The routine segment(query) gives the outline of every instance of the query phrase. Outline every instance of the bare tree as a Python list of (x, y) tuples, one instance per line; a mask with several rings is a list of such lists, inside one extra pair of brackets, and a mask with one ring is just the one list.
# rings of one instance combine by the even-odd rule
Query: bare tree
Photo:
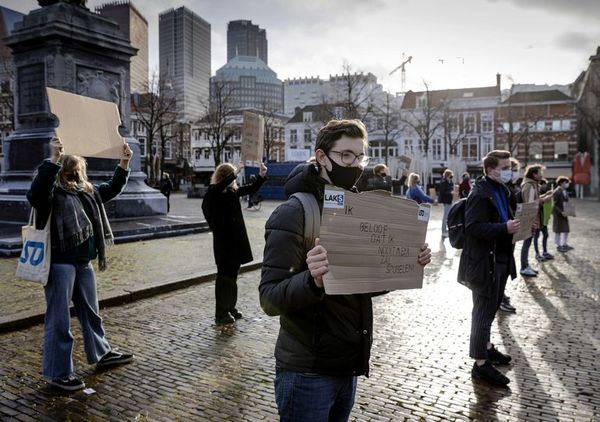
[(265, 100), (261, 105), (261, 113), (264, 118), (264, 153), (267, 160), (270, 160), (275, 148), (280, 142), (280, 136), (277, 135), (279, 131), (276, 124), (278, 119), (276, 112)]
[(397, 135), (400, 131), (399, 118), (399, 110), (394, 107), (394, 99), (391, 94), (386, 92), (385, 95), (383, 105), (373, 107), (373, 114), (375, 119), (377, 119), (377, 128), (383, 133), (384, 151), (384, 156), (385, 164), (388, 165), (389, 147), (390, 141), (394, 140)]
[(155, 160), (153, 148), (156, 139), (160, 140), (161, 162), (160, 169), (162, 170), (164, 163), (164, 145), (165, 141), (164, 136), (166, 127), (170, 126), (177, 121), (176, 102), (176, 98), (166, 81), (165, 77), (159, 78), (156, 71), (149, 82), (148, 93), (140, 95), (137, 101), (133, 101), (132, 108), (132, 112), (136, 114), (138, 121), (143, 125), (146, 130), (147, 136), (146, 159), (146, 170), (150, 183), (156, 182), (156, 170), (153, 164)]
[(12, 58), (9, 53), (0, 54), (0, 117), (1, 119), (0, 124), (2, 131), (10, 131), (14, 130), (15, 126), (14, 93), (13, 90), (15, 78), (15, 72)]
[(457, 157), (460, 145), (467, 137), (467, 131), (461, 129), (461, 125), (459, 119), (459, 115), (451, 110), (451, 104), (448, 100), (444, 105), (443, 114), (443, 122), (442, 126), (444, 133), (444, 138), (446, 146), (446, 150), (448, 157)]
[(443, 127), (444, 121), (445, 99), (434, 99), (427, 83), (423, 82), (425, 87), (425, 91), (416, 101), (415, 108), (408, 109), (405, 114), (401, 112), (400, 121), (415, 133), (421, 145), (421, 151), (426, 158), (429, 154), (430, 144), (431, 140), (439, 129)]
[(374, 80), (374, 76), (370, 74), (365, 75), (363, 72), (353, 72), (352, 66), (345, 62), (342, 67), (343, 71), (341, 75), (330, 78), (331, 96), (322, 95), (321, 107), (324, 115), (328, 116), (330, 119), (344, 117), (344, 118), (364, 120), (373, 110), (373, 106), (374, 92), (377, 87)]
[(234, 135), (235, 131), (228, 123), (234, 111), (234, 88), (225, 82), (219, 81), (213, 81), (211, 84), (211, 96), (209, 104), (205, 106), (205, 114), (201, 121), (203, 130), (207, 132), (210, 145), (214, 157), (215, 167), (221, 163), (221, 159), (222, 153), (229, 141)]

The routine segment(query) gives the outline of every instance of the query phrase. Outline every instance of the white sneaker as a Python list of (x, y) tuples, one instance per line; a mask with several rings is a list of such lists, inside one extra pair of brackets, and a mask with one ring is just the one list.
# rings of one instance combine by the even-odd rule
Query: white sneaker
[(536, 277), (537, 275), (536, 271), (534, 270), (529, 266), (524, 268), (520, 271), (521, 276), (522, 275), (528, 277)]

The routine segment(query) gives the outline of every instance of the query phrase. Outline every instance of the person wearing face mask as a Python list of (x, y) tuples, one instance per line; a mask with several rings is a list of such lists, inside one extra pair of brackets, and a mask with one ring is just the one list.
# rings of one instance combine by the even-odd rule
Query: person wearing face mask
[(392, 191), (392, 178), (388, 175), (389, 171), (388, 167), (384, 164), (377, 164), (373, 169), (374, 177), (369, 181), (371, 182), (369, 188), (366, 190), (381, 190)]
[(236, 178), (242, 170), (243, 166), (236, 167), (229, 163), (222, 163), (216, 168), (211, 177), (211, 182), (203, 199), (202, 208), (206, 220), (213, 234), (213, 249), (217, 270), (217, 274), (215, 282), (215, 323), (219, 326), (233, 323), (237, 320), (243, 318), (243, 314), (236, 308), (237, 298), (237, 278), (241, 265), (253, 261), (252, 253), (244, 221), (240, 203), (240, 198), (257, 192), (266, 179), (267, 167), (261, 162), (258, 176), (252, 184), (239, 187), (236, 182)]
[(474, 378), (481, 379), (496, 385), (506, 386), (510, 380), (494, 366), (505, 365), (511, 361), (511, 357), (499, 351), (491, 342), (491, 326), (501, 302), (509, 274), (513, 280), (516, 276), (516, 267), (513, 255), (512, 235), (519, 230), (520, 224), (513, 216), (513, 211), (509, 204), (509, 191), (505, 184), (512, 178), (510, 151), (494, 150), (487, 154), (483, 160), (484, 176), (478, 179), (467, 199), (465, 210), (465, 239), (458, 271), (458, 281), (471, 289), (473, 302), (469, 355), (475, 360), (471, 373)]
[(569, 201), (568, 189), (570, 185), (568, 177), (561, 176), (556, 179), (557, 187), (553, 193), (553, 197), (554, 207), (552, 212), (553, 222), (553, 230), (555, 234), (555, 240), (558, 251), (563, 253), (573, 249), (567, 242), (570, 230), (568, 217), (564, 214), (564, 204)]
[(91, 262), (97, 258), (99, 271), (107, 269), (107, 250), (115, 242), (103, 204), (120, 194), (126, 186), (132, 152), (128, 145), (124, 142), (121, 160), (110, 180), (97, 186), (90, 183), (87, 177), (85, 159), (79, 156), (63, 154), (63, 143), (56, 137), (49, 142), (51, 156), (38, 167), (27, 197), (37, 213), (36, 227), (43, 227), (50, 215), (51, 221), (51, 265), (49, 279), (44, 289), (46, 304), (43, 353), (43, 374), (51, 386), (66, 391), (73, 391), (85, 388), (85, 383), (75, 376), (72, 356), (73, 338), (70, 328), (70, 302), (72, 301), (81, 326), (87, 360), (90, 364), (95, 363), (98, 368), (105, 368), (129, 362), (133, 359), (133, 354), (114, 351), (106, 338), (98, 305), (95, 274)]
[(468, 172), (464, 172), (462, 176), (462, 179), (459, 185), (459, 197), (462, 198), (466, 198), (469, 194), (471, 190), (471, 185), (470, 176)]
[(421, 186), (420, 180), (420, 176), (415, 173), (411, 173), (408, 178), (408, 190), (406, 194), (406, 198), (411, 199), (420, 204), (424, 202), (427, 203), (432, 203), (434, 202), (433, 198), (428, 195), (426, 195)]
[[(339, 295), (326, 295), (323, 285), (323, 277), (328, 271), (327, 251), (316, 238), (313, 247), (307, 249), (304, 238), (305, 216), (302, 203), (296, 196), (292, 196), (274, 211), (265, 226), (265, 243), (261, 281), (259, 287), (260, 305), (267, 315), (280, 317), (280, 329), (274, 352), (276, 360), (275, 397), (281, 421), (347, 421), (354, 402), (358, 375), (368, 375), (373, 323), (371, 294)], [(321, 212), (325, 185), (330, 184), (349, 190), (356, 190), (354, 186), (368, 162), (365, 152), (368, 144), (366, 127), (360, 120), (332, 120), (319, 130), (316, 141), (314, 159), (295, 168), (286, 180), (285, 189), (287, 195), (303, 192), (314, 196)], [(425, 243), (421, 248), (418, 260), (421, 265), (429, 264), (432, 254)]]

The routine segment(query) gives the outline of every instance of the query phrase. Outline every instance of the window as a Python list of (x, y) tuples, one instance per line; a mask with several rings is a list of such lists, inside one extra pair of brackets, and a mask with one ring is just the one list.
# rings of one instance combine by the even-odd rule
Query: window
[(492, 132), (493, 128), (493, 126), (492, 121), (482, 121), (481, 126), (482, 133), (483, 132)]
[(194, 139), (195, 141), (199, 141), (200, 139), (200, 131), (198, 130), (194, 130)]
[(427, 96), (424, 94), (417, 98), (417, 105), (416, 103), (417, 108), (423, 108), (427, 107)]
[(442, 158), (442, 140), (441, 138), (437, 138), (432, 140), (432, 156), (433, 160), (441, 160)]
[(198, 148), (197, 148), (195, 149), (194, 150), (194, 156), (195, 160), (200, 160), (201, 156), (201, 154), (202, 150)]
[(312, 122), (313, 120), (313, 113), (311, 112), (303, 112), (303, 122)]
[(341, 107), (335, 107), (334, 112), (335, 118), (339, 120), (344, 118), (344, 109)]
[(484, 156), (491, 151), (492, 151), (493, 147), (493, 138), (491, 137), (482, 137), (482, 149), (481, 153), (482, 157)]
[(545, 122), (543, 121), (537, 121), (536, 124), (536, 131), (541, 132), (545, 130)]
[(559, 120), (553, 120), (552, 123), (552, 131), (560, 131), (561, 129), (561, 121)]
[(306, 144), (310, 144), (312, 140), (311, 133), (311, 129), (305, 129), (304, 132), (304, 143)]
[(413, 155), (413, 144), (411, 139), (405, 139), (404, 142), (404, 154), (411, 156)]
[(529, 146), (529, 159), (533, 161), (541, 161), (543, 156), (543, 147), (541, 142), (532, 142)]
[(421, 153), (423, 153), (425, 148), (424, 148), (425, 146), (423, 140), (419, 139), (418, 142), (418, 151)]
[(297, 131), (296, 129), (292, 129), (291, 131), (290, 129), (290, 144), (294, 145), (297, 144)]
[(172, 145), (171, 141), (166, 141), (165, 144), (165, 159), (167, 160), (171, 160), (172, 158)]
[(466, 116), (465, 119), (465, 133), (474, 133), (475, 131), (475, 117), (473, 116)]
[(210, 150), (209, 148), (205, 148), (204, 151), (204, 159), (207, 160), (210, 158)]
[(140, 150), (140, 155), (141, 157), (145, 157), (146, 155), (146, 138), (144, 137), (139, 137), (138, 139)]
[(466, 160), (475, 161), (479, 159), (478, 154), (478, 138), (466, 138), (462, 144), (462, 158)]
[(458, 119), (455, 117), (453, 117), (448, 120), (449, 131), (453, 133), (455, 133), (457, 132), (459, 128), (458, 123)]
[(571, 120), (566, 119), (561, 121), (561, 130), (564, 131), (570, 131), (571, 129)]
[(568, 142), (555, 142), (554, 147), (554, 160), (557, 161), (568, 161)]
[(543, 122), (545, 123), (545, 131), (551, 131), (552, 129), (552, 121), (547, 121)]

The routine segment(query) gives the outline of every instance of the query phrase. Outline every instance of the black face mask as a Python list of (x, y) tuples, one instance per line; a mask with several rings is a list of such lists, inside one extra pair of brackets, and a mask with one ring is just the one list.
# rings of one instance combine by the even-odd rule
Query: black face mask
[(334, 185), (350, 191), (364, 171), (361, 167), (345, 167), (338, 164), (327, 155), (332, 165), (332, 170), (330, 171), (326, 169), (327, 174)]
[(66, 175), (66, 179), (69, 181), (79, 183), (80, 181), (79, 174), (75, 173), (70, 174)]

